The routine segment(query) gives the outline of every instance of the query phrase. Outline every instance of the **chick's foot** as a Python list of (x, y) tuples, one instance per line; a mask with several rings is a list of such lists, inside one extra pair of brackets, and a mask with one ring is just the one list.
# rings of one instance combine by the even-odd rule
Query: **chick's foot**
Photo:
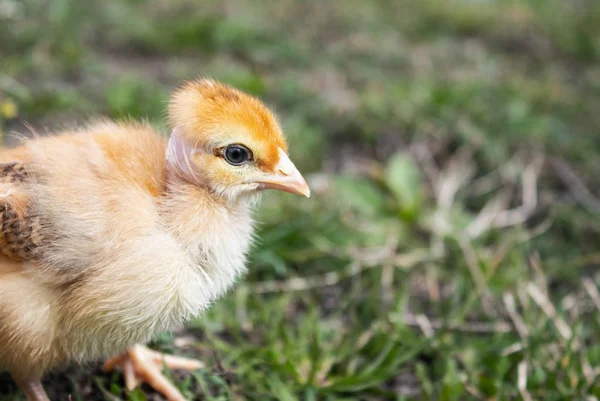
[(118, 366), (122, 368), (127, 389), (131, 391), (142, 383), (145, 382), (168, 399), (170, 401), (186, 401), (180, 391), (162, 374), (161, 370), (163, 366), (172, 369), (176, 369), (195, 370), (204, 367), (203, 363), (196, 360), (158, 353), (141, 345), (136, 345), (122, 354), (105, 362), (104, 367), (105, 372), (113, 370)]
[(38, 379), (23, 380), (25, 381), (15, 380), (25, 394), (29, 401), (50, 401), (45, 392), (40, 380)]

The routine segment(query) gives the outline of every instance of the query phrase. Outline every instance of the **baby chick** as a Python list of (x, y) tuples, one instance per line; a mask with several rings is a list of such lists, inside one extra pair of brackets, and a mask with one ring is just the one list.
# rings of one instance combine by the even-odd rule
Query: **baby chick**
[(144, 380), (172, 401), (185, 400), (181, 394), (160, 372), (163, 361), (170, 368), (196, 369), (201, 363), (187, 359), (161, 355), (141, 346), (157, 334), (198, 315), (227, 290), (245, 269), (245, 257), (253, 237), (252, 211), (264, 189), (276, 189), (310, 197), (307, 183), (286, 154), (287, 146), (277, 119), (259, 100), (231, 87), (206, 79), (187, 83), (174, 93), (168, 107), (172, 133), (168, 141), (145, 123), (97, 122), (78, 132), (65, 132), (55, 136), (29, 140), (22, 147), (0, 150), (0, 367), (7, 369), (31, 401), (48, 400), (40, 381), (46, 372), (69, 363), (80, 363), (116, 355), (104, 365), (107, 370), (120, 365), (130, 390)]

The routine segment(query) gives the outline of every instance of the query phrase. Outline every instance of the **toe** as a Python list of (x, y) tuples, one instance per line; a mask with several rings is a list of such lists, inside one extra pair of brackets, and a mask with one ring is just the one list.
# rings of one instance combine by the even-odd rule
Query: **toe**
[(144, 380), (155, 390), (159, 392), (165, 396), (169, 401), (186, 401), (186, 400), (177, 388), (161, 373), (159, 369), (152, 365), (146, 368), (141, 372), (138, 373), (143, 376)]
[(125, 378), (126, 388), (131, 391), (140, 385), (141, 381), (135, 370), (133, 362), (129, 358), (123, 362), (122, 366), (124, 378)]
[(169, 355), (165, 355), (149, 349), (140, 345), (136, 345), (124, 353), (107, 361), (104, 366), (105, 371), (112, 370), (118, 366), (122, 366), (126, 387), (130, 391), (137, 387), (143, 382), (145, 382), (158, 392), (163, 394), (170, 401), (187, 401), (180, 392), (161, 372), (163, 366), (173, 369), (195, 370), (204, 367), (203, 363), (196, 360)]
[(161, 372), (161, 365), (155, 362), (156, 353), (159, 357), (163, 355), (150, 350), (145, 347), (137, 346), (130, 351), (132, 365), (136, 375), (157, 391), (164, 395), (169, 401), (187, 401), (180, 392)]
[(170, 369), (180, 369), (192, 371), (202, 368), (205, 366), (202, 362), (197, 360), (175, 356), (174, 355), (162, 354), (154, 351), (148, 350), (149, 354), (153, 361), (161, 366), (165, 366)]
[(104, 364), (104, 367), (103, 367), (105, 371), (109, 371), (113, 370), (118, 366), (123, 364), (123, 362), (129, 358), (128, 353), (126, 352), (115, 357), (107, 360)]

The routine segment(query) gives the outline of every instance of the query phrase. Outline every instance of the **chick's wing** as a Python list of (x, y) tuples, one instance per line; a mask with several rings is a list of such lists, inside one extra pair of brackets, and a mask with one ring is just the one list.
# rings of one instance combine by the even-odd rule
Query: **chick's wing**
[(25, 164), (19, 161), (10, 162), (0, 163), (0, 253), (11, 260), (24, 261), (35, 259), (37, 249), (42, 240), (40, 220), (31, 208), (25, 185), (33, 179)]

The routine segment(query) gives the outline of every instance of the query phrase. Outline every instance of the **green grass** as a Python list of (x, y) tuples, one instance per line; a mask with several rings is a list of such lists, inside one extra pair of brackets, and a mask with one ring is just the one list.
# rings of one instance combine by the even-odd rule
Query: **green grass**
[[(22, 122), (47, 130), (98, 115), (144, 118), (163, 128), (167, 93), (184, 79), (207, 74), (262, 97), (280, 113), (294, 161), (308, 177), (315, 196), (301, 201), (288, 195), (268, 194), (260, 210), (260, 239), (252, 252), (248, 276), (228, 295), (182, 331), (161, 336), (153, 345), (161, 350), (203, 358), (208, 367), (191, 375), (170, 372), (178, 386), (191, 398), (207, 400), (595, 400), (600, 398), (600, 297), (598, 291), (600, 256), (600, 163), (600, 7), (595, 1), (529, 0), (285, 1), (258, 4), (237, 0), (220, 2), (113, 0), (86, 7), (78, 0), (0, 0), (0, 127), (8, 144), (11, 131), (26, 132)], [(105, 374), (95, 365), (55, 374), (46, 380), (48, 392), (57, 399), (91, 400), (158, 400), (148, 387), (127, 394), (120, 374)], [(0, 400), (14, 400), (11, 382), (0, 383)]]

